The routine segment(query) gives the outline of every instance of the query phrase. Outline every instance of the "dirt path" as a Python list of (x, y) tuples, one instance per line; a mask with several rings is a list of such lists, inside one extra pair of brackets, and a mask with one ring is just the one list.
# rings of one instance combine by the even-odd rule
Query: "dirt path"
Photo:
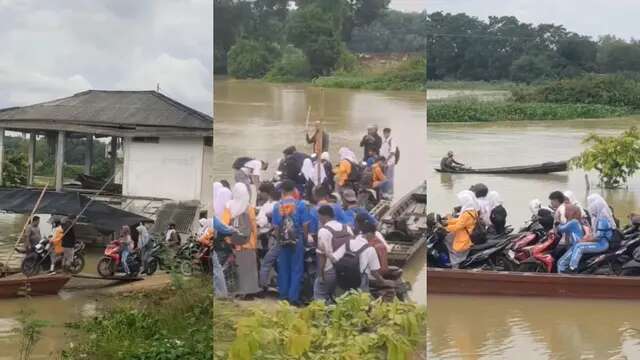
[(161, 289), (171, 285), (171, 276), (163, 271), (150, 276), (144, 276), (142, 280), (133, 281), (113, 280), (92, 279), (80, 278), (72, 278), (63, 289), (72, 292), (85, 292), (94, 295), (113, 295), (140, 292)]

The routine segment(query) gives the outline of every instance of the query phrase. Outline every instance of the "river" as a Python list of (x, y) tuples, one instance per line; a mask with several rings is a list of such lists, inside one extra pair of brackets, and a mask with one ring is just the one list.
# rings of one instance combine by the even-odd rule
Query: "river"
[[(214, 171), (217, 179), (233, 179), (231, 165), (236, 157), (247, 156), (268, 161), (272, 165), (280, 157), (283, 149), (293, 144), (303, 152), (311, 152), (311, 147), (305, 143), (307, 108), (311, 106), (310, 128), (315, 120), (321, 120), (330, 137), (330, 154), (334, 164), (338, 159), (338, 149), (343, 146), (351, 148), (359, 157), (362, 153), (359, 143), (369, 124), (377, 124), (381, 132), (384, 127), (390, 127), (396, 143), (399, 147), (401, 156), (395, 171), (395, 197), (399, 198), (420, 184), (425, 179), (426, 169), (423, 156), (426, 152), (425, 103), (425, 94), (420, 92), (400, 92), (360, 91), (340, 89), (322, 89), (300, 84), (277, 85), (259, 81), (235, 80), (216, 78), (214, 82)], [(425, 252), (416, 255), (405, 268), (405, 278), (413, 284), (411, 298), (420, 303), (425, 303), (426, 282)]]
[[(640, 319), (637, 302), (600, 300), (529, 299), (523, 298), (428, 295), (427, 357), (431, 359), (623, 359), (640, 358)], [(540, 122), (512, 122), (481, 124), (437, 124), (428, 126), (428, 206), (431, 212), (448, 213), (456, 203), (456, 193), (478, 182), (483, 182), (502, 195), (508, 214), (508, 222), (517, 227), (530, 217), (528, 202), (535, 197), (548, 204), (547, 195), (554, 190), (572, 190), (581, 203), (586, 204), (587, 188), (584, 171), (574, 170), (565, 173), (535, 176), (441, 175), (433, 171), (448, 150), (454, 150), (457, 159), (475, 168), (531, 164), (569, 159), (583, 151), (582, 138), (591, 131), (606, 134), (616, 134), (640, 122), (640, 118)], [(601, 192), (622, 220), (631, 211), (639, 209), (640, 179), (637, 175), (626, 189), (602, 192), (596, 186), (597, 174), (588, 173), (592, 191)]]

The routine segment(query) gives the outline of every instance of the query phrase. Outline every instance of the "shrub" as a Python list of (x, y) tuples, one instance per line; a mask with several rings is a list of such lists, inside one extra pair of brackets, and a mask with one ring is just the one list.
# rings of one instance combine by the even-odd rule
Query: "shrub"
[(3, 167), (3, 186), (7, 186), (12, 187), (17, 186), (26, 185), (28, 180), (28, 162), (26, 156), (21, 153), (17, 153), (7, 152)]
[(300, 81), (309, 79), (311, 75), (311, 70), (309, 62), (305, 54), (301, 50), (291, 46), (287, 46), (283, 52), (282, 58), (276, 63), (266, 76), (266, 79), (271, 81), (286, 82)]
[(640, 132), (634, 127), (617, 136), (601, 136), (594, 134), (587, 136), (583, 141), (583, 143), (592, 145), (578, 156), (573, 162), (573, 164), (588, 171), (592, 170), (596, 170), (599, 174), (601, 184), (606, 188), (617, 188), (627, 183), (628, 178), (640, 169)]
[(274, 62), (279, 58), (279, 52), (276, 46), (271, 44), (249, 40), (240, 40), (229, 50), (228, 57), (228, 71), (230, 75), (238, 79), (257, 78), (261, 78), (265, 76)]

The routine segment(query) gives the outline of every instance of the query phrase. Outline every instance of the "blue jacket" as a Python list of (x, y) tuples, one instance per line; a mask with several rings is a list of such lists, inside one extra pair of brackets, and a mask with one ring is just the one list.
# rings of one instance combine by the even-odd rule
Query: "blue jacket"
[(562, 234), (566, 234), (569, 241), (569, 245), (573, 246), (584, 237), (584, 231), (581, 223), (577, 220), (574, 219), (566, 223), (558, 225), (558, 231)]
[(351, 228), (355, 230), (355, 221), (358, 214), (362, 214), (366, 215), (370, 222), (372, 223), (376, 226), (378, 225), (378, 221), (365, 209), (361, 207), (356, 207), (354, 208), (350, 208), (345, 210), (344, 213), (348, 221), (347, 223)]
[(233, 234), (233, 229), (227, 226), (221, 222), (218, 218), (214, 216), (212, 220), (212, 227), (217, 234), (224, 236), (229, 236)]
[[(321, 206), (316, 206), (311, 208), (309, 212), (309, 234), (317, 234), (320, 227), (319, 223), (318, 208), (323, 205), (319, 205)], [(349, 220), (343, 209), (337, 204), (333, 203), (329, 205), (334, 209), (335, 220), (342, 224), (349, 224)]]
[(596, 225), (596, 229), (594, 229), (594, 237), (597, 242), (609, 242), (613, 237), (613, 230), (614, 230), (609, 221), (605, 219), (600, 219)]

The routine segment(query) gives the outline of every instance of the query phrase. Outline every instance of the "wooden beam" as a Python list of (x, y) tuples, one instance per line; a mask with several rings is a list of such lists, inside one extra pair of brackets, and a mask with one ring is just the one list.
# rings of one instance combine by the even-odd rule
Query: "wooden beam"
[(84, 174), (87, 175), (91, 175), (91, 171), (93, 163), (93, 135), (89, 134), (86, 138), (86, 149), (84, 161)]
[(3, 172), (4, 164), (4, 138), (5, 130), (4, 128), (0, 128), (0, 185), (4, 186)]
[(36, 150), (36, 138), (37, 136), (35, 130), (29, 133), (28, 157), (28, 185), (31, 186), (34, 184), (35, 160)]
[(65, 135), (65, 131), (58, 131), (58, 138), (56, 150), (55, 167), (55, 175), (56, 191), (61, 192), (63, 189), (63, 185), (64, 177), (63, 179), (64, 161)]

